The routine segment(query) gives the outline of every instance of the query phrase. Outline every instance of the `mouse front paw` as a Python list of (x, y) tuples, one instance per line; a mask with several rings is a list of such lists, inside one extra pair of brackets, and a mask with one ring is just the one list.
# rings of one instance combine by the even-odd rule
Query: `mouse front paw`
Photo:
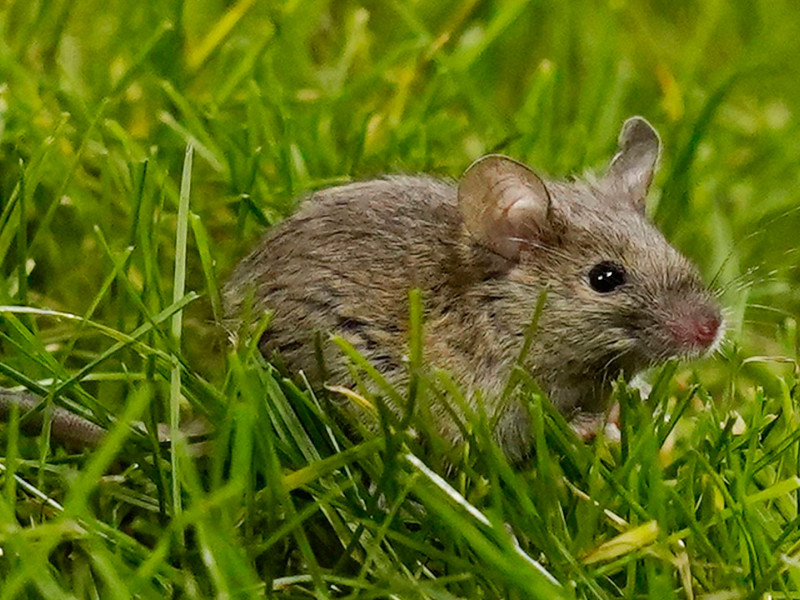
[(569, 424), (573, 430), (581, 440), (587, 443), (593, 441), (602, 429), (605, 439), (613, 443), (619, 443), (621, 436), (619, 425), (619, 407), (616, 403), (607, 413), (579, 412), (570, 420)]

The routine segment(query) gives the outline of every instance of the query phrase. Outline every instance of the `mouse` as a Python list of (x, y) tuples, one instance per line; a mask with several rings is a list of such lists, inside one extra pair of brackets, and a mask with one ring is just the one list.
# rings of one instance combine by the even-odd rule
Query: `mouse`
[[(409, 289), (420, 289), (424, 310), (423, 356), (426, 364), (449, 372), (473, 404), (481, 401), (487, 415), (497, 414), (494, 440), (514, 460), (528, 455), (533, 440), (529, 412), (522, 397), (503, 403), (503, 391), (525, 343), (525, 332), (540, 298), (544, 301), (529, 348), (520, 365), (534, 379), (558, 410), (578, 425), (606, 412), (614, 383), (667, 360), (696, 358), (717, 348), (725, 332), (719, 300), (704, 283), (697, 267), (673, 247), (646, 217), (645, 202), (661, 153), (660, 135), (644, 117), (635, 116), (622, 124), (616, 153), (601, 174), (552, 180), (507, 156), (493, 154), (477, 159), (457, 181), (428, 176), (395, 175), (332, 187), (311, 193), (296, 213), (268, 231), (252, 251), (238, 263), (223, 289), (224, 308), (231, 322), (269, 310), (274, 316), (258, 343), (263, 356), (307, 377), (313, 385), (353, 386), (352, 372), (332, 336), (344, 338), (394, 386), (408, 382)], [(455, 445), (463, 435), (447, 407), (434, 401), (430, 407), (434, 428)], [(352, 403), (352, 417), (374, 424), (375, 417)], [(399, 416), (403, 406), (388, 406)]]

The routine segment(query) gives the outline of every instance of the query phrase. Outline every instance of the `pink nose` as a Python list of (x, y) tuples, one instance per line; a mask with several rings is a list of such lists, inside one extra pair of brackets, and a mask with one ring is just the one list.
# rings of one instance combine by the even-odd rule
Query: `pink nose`
[(700, 314), (686, 316), (684, 321), (677, 324), (673, 329), (673, 334), (677, 342), (682, 345), (706, 348), (710, 346), (715, 340), (718, 334), (721, 324), (721, 317), (715, 312), (705, 312)]
[(699, 345), (706, 347), (712, 344), (716, 338), (722, 321), (718, 315), (707, 315), (694, 322), (694, 341)]

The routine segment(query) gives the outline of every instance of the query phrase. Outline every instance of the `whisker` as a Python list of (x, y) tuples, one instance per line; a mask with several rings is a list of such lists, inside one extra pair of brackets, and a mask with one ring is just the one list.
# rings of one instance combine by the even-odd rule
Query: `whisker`
[(743, 319), (742, 323), (745, 325), (771, 328), (776, 330), (780, 328), (779, 324), (773, 321), (762, 320), (756, 319)]
[(602, 370), (604, 378), (609, 373), (609, 369), (612, 364), (626, 354), (630, 348), (630, 347), (626, 348), (622, 348), (615, 351), (604, 365)]
[(774, 282), (783, 282), (787, 281), (786, 274), (796, 272), (800, 267), (798, 265), (788, 265), (778, 269), (772, 269), (765, 272), (762, 266), (757, 266), (751, 267), (733, 278), (721, 286), (717, 285), (716, 289), (726, 291), (739, 285), (738, 290), (748, 286), (761, 285)]
[(787, 310), (775, 307), (771, 305), (766, 305), (758, 303), (747, 303), (747, 308), (752, 308), (766, 311), (784, 315), (785, 316), (792, 316), (791, 312)]

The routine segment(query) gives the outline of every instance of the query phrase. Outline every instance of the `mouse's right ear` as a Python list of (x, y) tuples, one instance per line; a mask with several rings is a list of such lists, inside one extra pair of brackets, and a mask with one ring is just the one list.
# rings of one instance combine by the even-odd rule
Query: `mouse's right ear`
[(477, 160), (469, 167), (459, 182), (458, 191), (458, 203), (466, 229), (480, 244), (509, 259), (516, 260), (526, 239), (531, 239), (544, 229), (549, 217), (551, 203), (549, 194), (543, 181), (523, 164), (503, 155), (488, 155)]
[(645, 197), (652, 181), (660, 153), (661, 142), (658, 134), (651, 124), (644, 118), (636, 116), (626, 120), (620, 133), (618, 144), (618, 151), (611, 163), (605, 178), (610, 184), (613, 191), (619, 194), (643, 214), (645, 209)]

